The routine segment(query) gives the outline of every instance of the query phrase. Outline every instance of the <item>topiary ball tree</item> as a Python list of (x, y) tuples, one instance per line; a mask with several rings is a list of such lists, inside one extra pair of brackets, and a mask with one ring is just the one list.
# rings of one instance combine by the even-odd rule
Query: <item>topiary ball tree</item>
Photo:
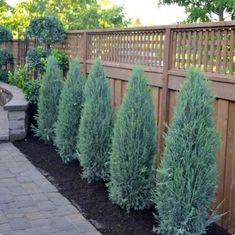
[(41, 17), (34, 18), (31, 22), (27, 30), (27, 35), (29, 38), (33, 38), (37, 40), (38, 42), (46, 44), (48, 48), (53, 44), (61, 42), (63, 42), (66, 36), (66, 34), (63, 26), (59, 19), (53, 16), (39, 16)]
[(216, 152), (219, 142), (219, 137), (214, 125), (214, 120), (213, 99), (209, 85), (201, 71), (197, 69), (191, 69), (188, 73), (187, 78), (180, 90), (177, 101), (174, 117), (165, 139), (165, 147), (160, 167), (157, 173), (157, 183), (154, 200), (158, 214), (156, 218), (159, 223), (158, 231), (167, 235), (177, 234), (188, 235), (196, 235), (205, 234), (207, 226), (218, 217), (214, 213), (210, 214), (210, 208), (216, 188)]
[(76, 148), (76, 139), (78, 131), (79, 126), (82, 107), (84, 98), (83, 93), (85, 81), (81, 72), (80, 67), (80, 63), (78, 59), (76, 59), (71, 62), (68, 74), (61, 95), (59, 105), (59, 110), (58, 119), (55, 126), (55, 144), (62, 159), (66, 163), (68, 163), (76, 159), (77, 159)]
[(38, 109), (36, 120), (37, 120), (37, 126), (34, 130), (36, 135), (47, 143), (51, 143), (54, 139), (54, 125), (57, 119), (58, 111), (58, 107), (60, 95), (62, 87), (62, 72), (59, 68), (57, 61), (54, 57), (50, 56), (48, 60), (46, 71), (43, 77), (41, 85), (39, 92)]
[(11, 31), (5, 27), (0, 25), (0, 44), (6, 42), (11, 41), (13, 38)]
[(110, 170), (109, 195), (112, 201), (122, 207), (129, 211), (132, 209), (137, 210), (141, 210), (149, 206), (151, 201), (151, 191), (154, 185), (154, 162), (156, 147), (156, 129), (155, 124), (154, 109), (150, 92), (143, 70), (139, 67), (135, 67), (129, 82), (127, 90), (120, 108), (118, 112), (114, 127), (114, 132), (112, 142), (112, 151), (110, 163)]
[(111, 97), (108, 78), (106, 78), (105, 73), (101, 64), (100, 60), (97, 59), (92, 67), (92, 68), (85, 86), (85, 94), (84, 92), (85, 100), (84, 107), (82, 112), (81, 121), (79, 129), (77, 150), (79, 153), (79, 157), (80, 163), (83, 169), (83, 177), (87, 179), (89, 183), (97, 181), (107, 180), (109, 175), (109, 168), (108, 166), (110, 149), (111, 145), (112, 123), (113, 115)]

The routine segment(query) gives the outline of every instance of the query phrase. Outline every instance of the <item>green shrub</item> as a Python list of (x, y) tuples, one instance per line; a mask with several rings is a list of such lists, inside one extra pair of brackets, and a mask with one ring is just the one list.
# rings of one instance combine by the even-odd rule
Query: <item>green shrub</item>
[(30, 48), (27, 52), (27, 63), (28, 67), (34, 69), (39, 70), (39, 72), (44, 72), (46, 67), (44, 60), (46, 60), (50, 53), (50, 50), (40, 47), (36, 47), (38, 48)]
[(80, 163), (83, 168), (83, 177), (87, 179), (89, 183), (93, 181), (107, 180), (109, 174), (108, 165), (111, 139), (112, 127), (112, 120), (113, 114), (112, 110), (111, 97), (108, 80), (105, 75), (103, 68), (100, 61), (96, 60), (94, 65), (92, 67), (91, 72), (85, 86), (85, 94), (84, 92), (85, 100), (84, 107), (82, 112), (81, 121), (79, 129), (78, 140), (78, 152), (80, 152), (79, 157)]
[(127, 210), (133, 209), (137, 210), (146, 208), (150, 205), (151, 197), (151, 190), (153, 189), (154, 177), (154, 159), (156, 147), (156, 132), (154, 112), (150, 91), (143, 70), (139, 67), (135, 67), (129, 82), (127, 90), (120, 108), (118, 112), (114, 127), (114, 132), (112, 142), (112, 151), (110, 165), (111, 178), (109, 184), (109, 192), (111, 200)]
[(4, 70), (0, 70), (0, 81), (3, 82), (7, 83), (8, 81), (8, 71)]
[(80, 63), (78, 59), (74, 59), (70, 64), (70, 68), (61, 95), (59, 105), (59, 112), (57, 121), (55, 127), (55, 144), (62, 159), (66, 163), (68, 163), (76, 159), (77, 159), (76, 148), (76, 140), (80, 121), (81, 111), (84, 99), (83, 94), (83, 90), (85, 81), (81, 72), (80, 67)]
[(210, 216), (210, 208), (216, 187), (216, 150), (219, 143), (218, 134), (214, 127), (213, 108), (213, 100), (208, 82), (206, 81), (203, 73), (199, 70), (195, 69), (191, 69), (187, 75), (188, 79), (181, 88), (178, 97), (174, 117), (165, 139), (165, 147), (161, 164), (157, 174), (157, 185), (154, 200), (159, 216), (155, 215), (159, 223), (159, 230), (162, 234), (173, 235), (171, 234), (198, 235), (206, 233), (206, 227), (218, 217), (213, 212)]
[(57, 119), (59, 99), (62, 86), (62, 72), (59, 68), (57, 61), (54, 57), (50, 56), (48, 60), (46, 71), (43, 77), (41, 86), (39, 91), (38, 110), (37, 116), (36, 118), (37, 122), (37, 126), (34, 130), (36, 135), (43, 140), (48, 143), (52, 143), (54, 136), (54, 125)]
[(56, 17), (52, 16), (39, 16), (41, 17), (34, 18), (31, 22), (27, 30), (27, 35), (29, 38), (33, 38), (37, 40), (41, 43), (45, 43), (49, 48), (52, 44), (56, 43), (63, 42), (66, 36), (66, 34), (62, 24)]
[(55, 58), (56, 58), (60, 67), (63, 71), (67, 71), (69, 67), (69, 63), (68, 56), (66, 55), (67, 54), (57, 49), (52, 49), (51, 51), (51, 55)]
[(10, 49), (4, 48), (2, 49), (0, 49), (0, 68), (2, 65), (6, 65), (9, 64), (13, 62), (13, 55)]
[(11, 41), (13, 37), (12, 38), (12, 34), (10, 30), (3, 26), (0, 26), (0, 44), (4, 42), (6, 42)]
[(37, 109), (39, 96), (39, 92), (42, 81), (42, 79), (38, 78), (39, 79), (31, 80), (27, 80), (24, 84), (23, 90), (26, 100), (28, 100), (30, 105), (29, 104), (28, 113), (29, 125), (30, 127), (32, 123), (32, 126), (36, 125), (36, 121), (35, 118), (37, 115)]
[(41, 79), (38, 79), (34, 80), (29, 80), (25, 81), (24, 85), (23, 86), (23, 91), (25, 95), (25, 97), (30, 103), (31, 104), (37, 106), (38, 101), (39, 97), (39, 91), (42, 81)]
[(65, 72), (68, 70), (69, 60), (68, 61), (68, 56), (63, 52), (59, 50), (55, 49), (49, 50), (51, 49), (47, 49), (40, 47), (36, 47), (38, 48), (30, 48), (27, 52), (27, 66), (32, 69), (34, 69), (40, 73), (38, 74), (42, 74), (45, 71), (47, 63), (47, 59), (49, 55), (52, 55), (57, 61), (60, 68)]
[(23, 89), (25, 82), (29, 79), (28, 77), (28, 73), (24, 65), (21, 65), (17, 67), (14, 71), (15, 72), (9, 72), (9, 78), (8, 80), (9, 84), (16, 86), (22, 89)]

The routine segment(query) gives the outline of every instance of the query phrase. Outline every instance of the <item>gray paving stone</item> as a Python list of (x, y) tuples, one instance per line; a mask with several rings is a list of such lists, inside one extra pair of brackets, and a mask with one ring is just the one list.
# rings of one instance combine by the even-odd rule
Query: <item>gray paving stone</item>
[(4, 224), (0, 224), (0, 230), (3, 235), (3, 232), (10, 231), (11, 231), (11, 227), (10, 227), (9, 223), (2, 223)]
[(2, 193), (0, 197), (0, 204), (4, 203), (8, 203), (14, 201), (12, 195), (9, 193)]
[(33, 201), (37, 202), (44, 201), (48, 201), (48, 197), (44, 196), (46, 195), (42, 193), (33, 193), (35, 194), (30, 194), (31, 197)]
[(57, 235), (97, 235), (99, 234), (91, 223), (89, 223), (69, 201), (60, 194), (56, 188), (26, 159), (24, 155), (19, 152), (11, 143), (2, 143), (0, 146), (0, 234), (3, 235)]
[(24, 218), (12, 218), (9, 222), (10, 226), (13, 231), (16, 230), (25, 230), (31, 228), (32, 226), (29, 221), (28, 219), (23, 217)]

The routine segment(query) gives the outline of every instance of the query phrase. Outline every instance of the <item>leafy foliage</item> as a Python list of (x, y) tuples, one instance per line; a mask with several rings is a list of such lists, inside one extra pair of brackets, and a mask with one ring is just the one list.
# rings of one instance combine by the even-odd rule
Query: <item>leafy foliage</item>
[(187, 13), (189, 13), (188, 20), (188, 21), (193, 22), (200, 21), (204, 22), (211, 21), (215, 20), (213, 15), (217, 15), (219, 21), (223, 21), (229, 16), (233, 21), (235, 18), (235, 1), (233, 0), (214, 0), (210, 1), (206, 0), (160, 0), (159, 4), (169, 5), (172, 4), (176, 4), (180, 6), (185, 7)]
[(61, 95), (59, 105), (59, 112), (57, 121), (55, 127), (55, 133), (56, 135), (55, 140), (55, 144), (62, 159), (66, 163), (68, 163), (76, 159), (77, 159), (76, 148), (76, 143), (78, 130), (79, 126), (82, 107), (84, 98), (83, 94), (83, 90), (85, 81), (81, 72), (80, 67), (80, 63), (78, 59), (76, 59), (71, 62), (68, 74)]
[(27, 30), (27, 36), (30, 38), (34, 38), (41, 43), (46, 43), (49, 47), (52, 43), (53, 44), (60, 42), (63, 42), (66, 36), (65, 31), (62, 24), (56, 17), (52, 16), (42, 16), (36, 18), (32, 20)]
[(51, 55), (55, 58), (56, 58), (58, 63), (60, 67), (63, 71), (67, 71), (69, 67), (69, 62), (68, 57), (65, 52), (63, 52), (57, 49), (52, 49), (51, 51)]
[(43, 77), (41, 85), (39, 92), (38, 109), (38, 113), (36, 118), (37, 122), (37, 126), (34, 130), (36, 135), (43, 140), (48, 143), (52, 143), (54, 139), (54, 125), (57, 119), (58, 111), (58, 107), (60, 94), (62, 87), (62, 71), (60, 70), (56, 59), (51, 56), (48, 59), (46, 71)]
[(159, 216), (156, 215), (159, 225), (159, 231), (163, 234), (173, 235), (171, 234), (198, 235), (206, 233), (206, 227), (218, 217), (213, 212), (211, 216), (209, 210), (216, 187), (216, 151), (219, 141), (217, 132), (214, 127), (213, 110), (213, 100), (209, 86), (202, 72), (196, 69), (191, 69), (188, 74), (188, 79), (181, 88), (178, 97), (174, 117), (165, 139), (165, 147), (162, 160), (161, 165), (157, 173), (157, 185), (154, 200)]
[(112, 151), (110, 165), (111, 179), (109, 185), (109, 191), (111, 200), (115, 203), (128, 210), (133, 209), (137, 210), (145, 208), (150, 205), (151, 193), (154, 181), (154, 158), (156, 147), (155, 128), (155, 120), (152, 101), (149, 88), (143, 71), (140, 67), (135, 67), (132, 75), (130, 79), (126, 94), (124, 96), (122, 104), (117, 114), (117, 118), (114, 127), (114, 131), (112, 143)]
[(5, 7), (3, 8), (2, 13), (0, 20), (0, 24), (2, 24), (10, 28), (14, 32), (14, 36), (19, 36), (24, 35), (26, 29), (30, 23), (32, 19), (36, 17), (47, 16), (55, 16), (61, 21), (64, 26), (66, 30), (81, 29), (99, 28), (108, 27), (123, 27), (127, 26), (129, 22), (126, 18), (122, 7), (113, 5), (109, 0), (106, 5), (105, 1), (99, 1), (99, 3), (95, 0), (62, 0), (58, 2), (54, 0), (50, 1), (44, 0), (28, 0), (17, 3), (13, 8)]
[(10, 49), (6, 48), (2, 48), (4, 49), (0, 49), (0, 68), (2, 65), (6, 65), (13, 62), (13, 55)]
[(25, 96), (25, 97), (30, 103), (31, 104), (35, 106), (36, 107), (38, 103), (39, 96), (39, 92), (40, 88), (42, 82), (41, 79), (38, 79), (34, 80), (27, 80), (24, 84), (23, 89)]
[(111, 143), (112, 123), (113, 114), (112, 110), (111, 97), (108, 80), (105, 75), (103, 68), (100, 61), (97, 59), (92, 67), (91, 72), (85, 86), (85, 94), (84, 92), (85, 100), (84, 107), (82, 113), (80, 127), (79, 126), (78, 143), (77, 148), (79, 153), (79, 157), (80, 163), (83, 168), (83, 177), (87, 179), (89, 183), (90, 182), (104, 180), (108, 180), (109, 170), (108, 165), (110, 148)]
[(38, 48), (29, 48), (29, 50), (27, 52), (27, 64), (29, 67), (35, 69), (40, 71), (38, 72), (44, 72), (46, 66), (45, 65), (44, 60), (46, 60), (50, 53), (50, 50), (40, 47), (36, 47)]
[(12, 40), (12, 34), (10, 30), (5, 27), (0, 25), (0, 44), (4, 42), (8, 42), (8, 41)]
[(3, 82), (7, 83), (8, 81), (8, 71), (4, 70), (0, 70), (0, 81)]
[(24, 88), (24, 86), (25, 82), (29, 79), (28, 74), (28, 73), (25, 66), (23, 65), (19, 65), (21, 66), (17, 66), (15, 70), (13, 71), (15, 72), (9, 72), (9, 84), (16, 86), (22, 89)]

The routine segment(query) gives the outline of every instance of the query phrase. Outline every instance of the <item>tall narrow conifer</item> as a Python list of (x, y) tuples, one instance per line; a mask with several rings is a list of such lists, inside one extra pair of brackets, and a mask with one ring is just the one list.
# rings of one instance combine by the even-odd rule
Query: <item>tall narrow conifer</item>
[(210, 88), (202, 72), (197, 69), (191, 69), (188, 74), (187, 78), (180, 90), (177, 101), (174, 117), (165, 139), (165, 147), (160, 168), (157, 174), (157, 183), (154, 201), (158, 212), (157, 219), (159, 222), (159, 226), (158, 230), (163, 234), (170, 235), (198, 235), (206, 233), (206, 227), (217, 218), (214, 213), (210, 214), (210, 208), (216, 188), (216, 152), (219, 142), (218, 134), (214, 125), (214, 119), (213, 100)]

